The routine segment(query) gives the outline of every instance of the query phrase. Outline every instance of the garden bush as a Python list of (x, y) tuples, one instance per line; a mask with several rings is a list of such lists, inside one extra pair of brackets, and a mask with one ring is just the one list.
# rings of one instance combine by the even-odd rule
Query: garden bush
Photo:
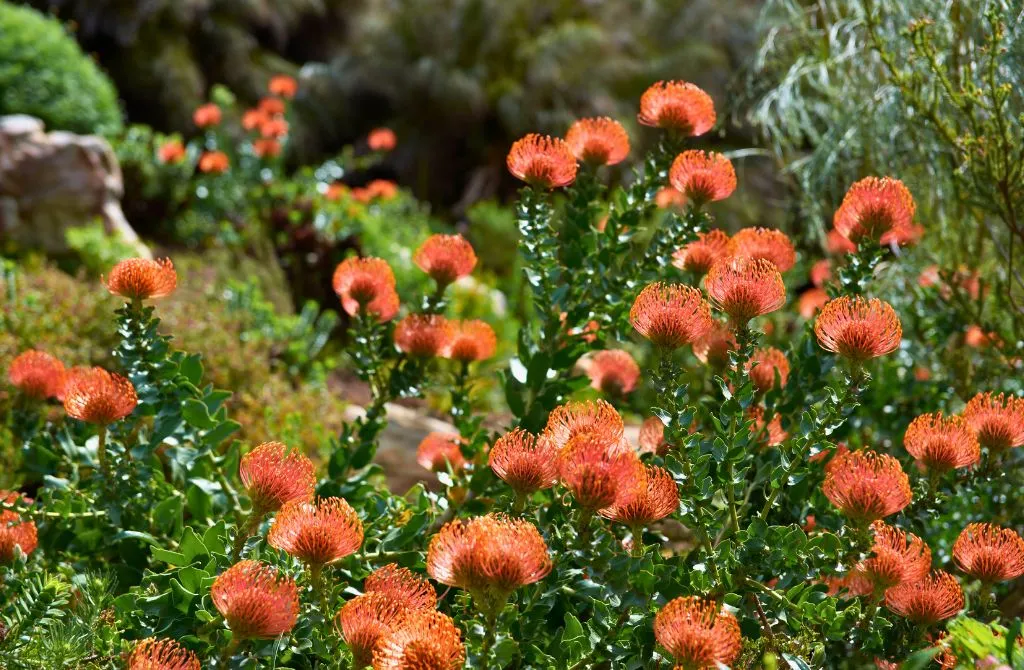
[[(372, 394), (363, 414), (316, 445), (272, 423), (254, 448), (237, 438), (241, 425), (216, 384), (217, 359), (190, 351), (191, 323), (167, 329), (168, 303), (197, 285), (236, 293), (230, 282), (163, 260), (127, 259), (90, 288), (119, 297), (106, 322), (113, 353), (105, 368), (71, 369), (30, 342), (8, 368), (13, 408), (8, 430), (21, 455), (3, 506), (0, 663), (10, 667), (339, 668), (509, 668), (924, 667), (1016, 667), (1024, 656), (1012, 585), (1024, 572), (1019, 496), (1024, 429), (1019, 344), (984, 329), (976, 316), (999, 299), (951, 268), (932, 269), (917, 244), (933, 232), (914, 212), (918, 195), (897, 178), (860, 173), (835, 202), (829, 254), (809, 256), (781, 231), (754, 227), (726, 234), (715, 219), (737, 187), (736, 169), (725, 155), (691, 147), (717, 124), (714, 101), (694, 84), (661, 81), (643, 93), (638, 117), (652, 141), (627, 185), (608, 185), (608, 165), (625, 164), (632, 137), (613, 119), (579, 119), (563, 139), (530, 134), (513, 143), (505, 162), (524, 184), (515, 207), (524, 290), (515, 342), (498, 343), (494, 326), (466, 315), (458, 298), (479, 262), (472, 245), (460, 235), (424, 234), (408, 257), (419, 276), (397, 272), (381, 257), (351, 253), (333, 268), (331, 285), (350, 324), (344, 354)], [(441, 484), (393, 494), (374, 458), (393, 400), (446, 394), (451, 433), (432, 433), (418, 446), (417, 459)], [(337, 180), (295, 218), (314, 227), (336, 225), (364, 195)], [(260, 333), (316, 333), (316, 327), (275, 327), (267, 309), (241, 292), (229, 301), (253, 312)], [(508, 415), (481, 412), (480, 394), (498, 383)], [(182, 302), (195, 320), (207, 318), (201, 303)], [(307, 411), (309, 423), (333, 414), (325, 407)]]
[(116, 90), (108, 78), (80, 48), (60, 23), (31, 9), (0, 1), (0, 114), (28, 114), (42, 119), (48, 128), (88, 134), (95, 133), (108, 135), (120, 131), (122, 122)]

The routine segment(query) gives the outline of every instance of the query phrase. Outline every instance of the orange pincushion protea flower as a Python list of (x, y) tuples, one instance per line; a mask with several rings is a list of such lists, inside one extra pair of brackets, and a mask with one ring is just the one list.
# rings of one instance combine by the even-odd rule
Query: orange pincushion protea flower
[(746, 228), (737, 232), (730, 240), (728, 250), (731, 255), (752, 258), (762, 258), (772, 262), (780, 272), (786, 272), (794, 266), (796, 259), (796, 254), (792, 242), (786, 234), (779, 230), (763, 228)]
[(408, 569), (392, 563), (377, 569), (367, 577), (364, 583), (364, 592), (369, 593), (379, 593), (394, 601), (400, 602), (403, 608), (416, 610), (433, 609), (437, 607), (437, 598), (433, 588), (425, 577), (417, 574)]
[(716, 370), (720, 370), (726, 367), (729, 363), (730, 352), (737, 350), (738, 344), (733, 331), (725, 324), (717, 320), (713, 320), (712, 328), (702, 337), (695, 341), (692, 346), (693, 355), (700, 361)]
[(369, 148), (373, 151), (391, 151), (397, 146), (397, 137), (394, 131), (385, 127), (381, 127), (371, 130), (367, 137), (367, 143)]
[(53, 356), (45, 352), (36, 350), (27, 350), (18, 355), (11, 363), (8, 372), (8, 378), (10, 382), (28, 396), (36, 399), (57, 398), (62, 395), (66, 374), (64, 364)]
[(775, 347), (764, 347), (754, 351), (747, 365), (747, 372), (756, 390), (763, 392), (770, 390), (775, 384), (777, 370), (778, 372), (780, 386), (785, 388), (790, 370), (790, 366), (784, 353)]
[(316, 482), (315, 467), (311, 460), (296, 450), (290, 450), (285, 444), (278, 442), (268, 442), (259, 445), (242, 457), (239, 467), (239, 474), (251, 500), (253, 508), (258, 514), (277, 510), (290, 501), (308, 502), (313, 500)]
[(251, 131), (258, 128), (270, 117), (264, 110), (257, 108), (245, 110), (241, 118), (241, 125), (243, 129)]
[(667, 453), (670, 447), (664, 437), (665, 427), (660, 418), (654, 416), (646, 418), (640, 427), (638, 440), (641, 453), (654, 453), (660, 455)]
[(963, 572), (984, 582), (989, 583), (1013, 580), (1024, 574), (1024, 540), (1014, 530), (987, 523), (971, 523), (961, 532), (953, 546), (953, 558), (957, 565)]
[(477, 257), (471, 244), (460, 235), (450, 235), (436, 234), (431, 236), (418, 248), (413, 257), (414, 263), (436, 281), (439, 286), (445, 286), (471, 273), (477, 262)]
[(592, 401), (572, 401), (557, 407), (550, 413), (544, 432), (539, 439), (550, 441), (555, 448), (561, 450), (566, 446), (571, 438), (588, 433), (597, 436), (607, 444), (618, 445), (624, 441), (624, 427), (623, 420), (615, 408), (609, 403), (603, 400)]
[(438, 356), (446, 346), (453, 332), (453, 328), (449, 321), (439, 314), (410, 314), (404, 318), (396, 325), (394, 333), (394, 340), (398, 349), (414, 357), (428, 358)]
[(233, 565), (216, 578), (211, 588), (211, 598), (216, 608), (225, 619), (234, 636), (239, 639), (272, 639), (289, 632), (296, 623), (299, 606), (298, 588), (294, 580), (266, 564), (252, 560), (243, 560)]
[(198, 657), (192, 652), (175, 641), (170, 639), (147, 638), (138, 642), (129, 656), (127, 662), (127, 670), (202, 670)]
[(789, 433), (782, 428), (781, 419), (781, 415), (776, 413), (772, 415), (771, 419), (766, 423), (764, 416), (765, 410), (759, 406), (752, 406), (748, 411), (748, 415), (754, 421), (750, 431), (762, 440), (762, 444), (769, 447), (779, 446), (789, 437)]
[(904, 438), (904, 446), (911, 455), (929, 469), (940, 471), (966, 467), (976, 464), (980, 459), (980, 444), (966, 420), (958, 416), (943, 416), (941, 412), (933, 414), (923, 414), (914, 419), (907, 428)]
[(857, 363), (885, 355), (898, 349), (902, 336), (901, 321), (891, 306), (887, 302), (874, 298), (868, 299), (858, 296), (841, 296), (828, 302), (822, 309), (815, 322), (814, 329), (821, 347)]
[(634, 359), (627, 351), (619, 349), (597, 351), (584, 362), (584, 369), (591, 382), (593, 388), (604, 393), (615, 396), (620, 396), (630, 393), (635, 389), (640, 376), (640, 368)]
[(812, 283), (815, 287), (821, 287), (832, 278), (831, 261), (828, 259), (822, 259), (814, 263), (810, 271), (809, 276)]
[(460, 632), (450, 617), (438, 611), (408, 613), (402, 616), (391, 631), (382, 637), (373, 655), (373, 670), (459, 670), (466, 665), (465, 651)]
[(706, 274), (715, 263), (723, 259), (728, 255), (729, 237), (726, 233), (718, 229), (714, 229), (704, 233), (700, 233), (697, 240), (691, 242), (673, 254), (673, 265), (680, 269), (700, 275)]
[(222, 112), (216, 104), (208, 103), (196, 108), (193, 114), (193, 120), (195, 125), (200, 128), (212, 127), (218, 125), (222, 119)]
[(851, 254), (857, 252), (857, 244), (843, 236), (840, 232), (833, 228), (828, 231), (826, 239), (826, 247), (829, 253), (836, 255)]
[(635, 451), (619, 447), (617, 443), (610, 443), (600, 435), (593, 433), (583, 433), (570, 439), (560, 454), (559, 468), (561, 480), (582, 509), (593, 511), (612, 506), (626, 487), (633, 485), (643, 474), (643, 467)]
[(258, 104), (257, 111), (262, 112), (262, 117), (261, 122), (284, 114), (286, 110), (286, 106), (284, 101), (275, 97), (263, 97)]
[(496, 615), (516, 588), (537, 582), (545, 577), (553, 568), (546, 543), (535, 526), (531, 522), (492, 514), (467, 520), (457, 520), (447, 523), (432, 539), (429, 545), (426, 560), (427, 573), (436, 581), (469, 591), (477, 608), (486, 615)]
[(259, 126), (259, 131), (262, 138), (273, 139), (284, 137), (288, 133), (289, 125), (287, 121), (281, 117), (270, 117), (262, 120)]
[(198, 168), (200, 172), (217, 174), (225, 172), (229, 169), (230, 165), (229, 157), (224, 152), (218, 151), (206, 151), (200, 157), (198, 163)]
[(292, 77), (285, 75), (275, 75), (269, 80), (267, 92), (287, 99), (291, 99), (296, 95), (298, 87), (297, 81)]
[(786, 291), (780, 272), (772, 262), (762, 259), (739, 258), (723, 260), (713, 265), (705, 280), (706, 289), (713, 304), (728, 315), (734, 324), (744, 324), (752, 318), (772, 312), (785, 305)]
[(495, 474), (519, 494), (528, 494), (552, 487), (558, 480), (559, 451), (551, 440), (542, 440), (522, 428), (516, 428), (497, 440), (489, 452), (488, 459), (489, 465)]
[(713, 600), (690, 596), (677, 598), (669, 602), (657, 613), (654, 623), (654, 632), (658, 643), (670, 653), (678, 668), (689, 670), (703, 670), (732, 665), (740, 652), (742, 640), (739, 623), (731, 613), (724, 611), (718, 603)]
[(367, 592), (348, 601), (342, 606), (337, 615), (336, 622), (342, 633), (342, 637), (352, 653), (355, 661), (355, 667), (364, 668), (372, 663), (373, 654), (382, 639), (392, 631), (395, 625), (406, 611), (401, 602), (393, 599), (382, 593)]
[(691, 83), (680, 81), (659, 81), (648, 88), (641, 97), (638, 120), (642, 125), (674, 130), (690, 136), (699, 136), (710, 130), (715, 125), (716, 115), (713, 100), (706, 92)]
[(92, 424), (105, 426), (122, 419), (132, 413), (138, 403), (138, 398), (134, 387), (128, 379), (99, 367), (72, 370), (66, 377), (66, 382), (63, 389), (65, 412), (72, 417)]
[(363, 311), (374, 316), (381, 322), (390, 320), (398, 313), (399, 299), (395, 288), (396, 284), (394, 275), (387, 262), (379, 258), (350, 257), (338, 265), (333, 276), (332, 283), (335, 293), (339, 296), (344, 311), (352, 317)]
[(864, 238), (878, 240), (883, 244), (904, 241), (914, 238), (916, 234), (913, 230), (913, 218), (916, 206), (910, 192), (900, 180), (888, 177), (868, 177), (853, 184), (845, 196), (834, 216), (834, 228), (839, 234), (855, 243)]
[(311, 565), (320, 566), (335, 562), (355, 552), (361, 546), (363, 538), (363, 526), (356, 511), (343, 498), (331, 497), (318, 500), (312, 503), (299, 500), (293, 500), (283, 505), (276, 517), (267, 535), (267, 543)]
[(910, 503), (912, 495), (908, 477), (902, 469), (898, 460), (890, 456), (862, 450), (835, 454), (826, 467), (826, 475), (822, 487), (823, 494), (845, 515), (852, 520), (865, 523), (883, 518), (900, 511)]
[[(38, 544), (37, 527), (32, 520), (23, 521), (18, 513), (12, 510), (0, 509), (0, 564), (9, 564), (13, 562), (15, 557), (15, 546), (19, 547), (23, 554), (29, 554), (37, 548)], [(19, 493), (0, 490), (0, 498), (7, 504), (23, 503), (30, 502)]]
[(565, 141), (576, 158), (581, 161), (598, 165), (615, 165), (625, 159), (630, 149), (629, 138), (625, 129), (619, 122), (607, 117), (578, 119), (571, 126), (566, 134)]
[(141, 300), (165, 297), (173, 292), (177, 285), (177, 276), (171, 260), (167, 258), (155, 260), (143, 258), (131, 258), (119, 262), (112, 268), (108, 277), (102, 281), (109, 292), (131, 300)]
[(252, 143), (252, 149), (255, 156), (260, 158), (269, 157), (276, 157), (280, 155), (282, 150), (281, 143), (275, 139), (259, 138)]
[(575, 180), (578, 167), (575, 156), (567, 143), (563, 139), (531, 133), (516, 141), (512, 146), (506, 160), (509, 171), (517, 178), (536, 188), (549, 189), (567, 186)]
[(481, 361), (493, 357), (497, 348), (497, 338), (490, 325), (480, 320), (469, 320), (452, 322), (452, 332), (442, 353), (446, 358), (467, 363), (475, 361)]
[(948, 572), (937, 570), (920, 579), (903, 582), (887, 590), (885, 594), (885, 604), (888, 609), (919, 625), (932, 625), (954, 616), (964, 608), (964, 598), (962, 590), (956, 578)]
[(446, 472), (450, 467), (452, 471), (459, 471), (465, 466), (465, 460), (461, 452), (460, 445), (463, 439), (457, 434), (452, 434), (437, 432), (431, 432), (421, 441), (417, 449), (417, 463), (423, 467), (434, 472)]
[(976, 394), (969, 402), (963, 412), (963, 416), (976, 434), (981, 445), (994, 452), (998, 452), (1024, 444), (1024, 399), (1004, 394), (994, 395), (989, 392)]
[(173, 139), (165, 142), (158, 148), (158, 158), (160, 162), (166, 164), (177, 163), (183, 160), (187, 154), (184, 146), (179, 139)]
[(927, 545), (918, 537), (886, 524), (880, 520), (872, 523), (874, 538), (871, 556), (855, 566), (846, 585), (852, 595), (882, 594), (886, 589), (902, 583), (920, 581), (928, 575), (931, 567), (931, 552)]
[(647, 466), (637, 469), (638, 476), (620, 486), (614, 504), (599, 511), (601, 515), (613, 521), (635, 528), (649, 525), (653, 522), (664, 518), (675, 512), (679, 504), (678, 490), (672, 475), (665, 469), (654, 466)]
[[(655, 204), (659, 209), (681, 208), (686, 204), (687, 200), (685, 195), (671, 186), (667, 186), (659, 189), (655, 195)], [(598, 229), (603, 233), (604, 229), (603, 223)]]
[(705, 335), (712, 326), (710, 307), (698, 289), (680, 284), (668, 284), (656, 282), (645, 287), (636, 298), (630, 312), (630, 322), (639, 333), (658, 347), (673, 349), (694, 341)]
[(723, 200), (733, 193), (737, 185), (736, 173), (730, 160), (720, 153), (697, 150), (687, 150), (676, 157), (671, 166), (669, 173), (670, 184), (698, 206), (705, 203)]
[(801, 317), (808, 321), (812, 318), (828, 303), (830, 299), (827, 292), (821, 288), (816, 287), (807, 290), (801, 294), (798, 300), (798, 311)]

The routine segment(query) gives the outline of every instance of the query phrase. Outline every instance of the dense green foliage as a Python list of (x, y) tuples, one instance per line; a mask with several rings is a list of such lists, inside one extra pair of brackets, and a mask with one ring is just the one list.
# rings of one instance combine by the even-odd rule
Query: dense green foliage
[(59, 22), (30, 9), (0, 1), (0, 115), (22, 113), (41, 118), (49, 129), (89, 133), (112, 134), (119, 131), (122, 123), (117, 94), (110, 80), (80, 48)]

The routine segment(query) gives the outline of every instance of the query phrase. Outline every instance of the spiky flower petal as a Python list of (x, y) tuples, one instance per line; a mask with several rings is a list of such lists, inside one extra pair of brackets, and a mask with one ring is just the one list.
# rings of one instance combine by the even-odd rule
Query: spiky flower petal
[(700, 275), (706, 274), (715, 263), (723, 259), (728, 255), (729, 237), (725, 232), (719, 229), (713, 229), (704, 233), (697, 234), (699, 238), (673, 253), (673, 265), (680, 269)]
[(748, 374), (756, 390), (766, 392), (774, 387), (777, 371), (780, 387), (785, 387), (790, 370), (790, 365), (784, 353), (773, 346), (756, 349), (747, 365)]
[(708, 332), (712, 325), (710, 307), (698, 289), (680, 284), (668, 284), (656, 282), (645, 287), (636, 298), (630, 312), (630, 322), (639, 333), (657, 346), (667, 349), (674, 349), (698, 339)]
[(531, 133), (516, 141), (512, 146), (506, 160), (509, 171), (519, 179), (536, 188), (547, 189), (559, 188), (569, 185), (575, 180), (578, 167), (576, 159), (569, 145), (563, 139)]
[(609, 444), (619, 444), (623, 442), (624, 428), (623, 420), (614, 406), (603, 400), (594, 401), (571, 401), (555, 408), (550, 414), (544, 431), (539, 439), (550, 441), (557, 450), (563, 449), (572, 437), (584, 434), (593, 434)]
[[(15, 546), (19, 547), (22, 553), (27, 555), (34, 551), (38, 545), (37, 528), (33, 520), (22, 520), (19, 514), (12, 510), (0, 509), (0, 566), (12, 563), (15, 557)], [(0, 498), (7, 504), (25, 503), (30, 502), (19, 493), (0, 490)]]
[(853, 570), (848, 581), (848, 587), (852, 595), (882, 594), (886, 589), (905, 582), (916, 582), (926, 578), (931, 568), (931, 552), (927, 545), (918, 537), (886, 524), (880, 520), (872, 523), (874, 538), (871, 556), (858, 563)]
[(912, 495), (908, 477), (896, 459), (887, 455), (865, 450), (836, 453), (827, 465), (825, 479), (822, 485), (823, 494), (847, 517), (857, 522), (871, 522), (898, 512), (910, 503)]
[(795, 249), (792, 242), (786, 234), (781, 231), (773, 229), (755, 227), (741, 229), (730, 240), (728, 249), (729, 253), (735, 256), (753, 258), (760, 258), (771, 261), (780, 272), (786, 272), (794, 266), (796, 259)]
[(239, 474), (250, 498), (254, 510), (263, 514), (280, 509), (286, 503), (292, 501), (308, 502), (313, 499), (316, 485), (315, 467), (311, 460), (296, 450), (290, 450), (285, 444), (278, 442), (268, 442), (259, 445), (243, 456), (239, 468)]
[(437, 314), (410, 314), (399, 321), (395, 328), (394, 335), (394, 342), (398, 349), (411, 356), (419, 358), (428, 358), (438, 356), (447, 346), (454, 330), (452, 325), (444, 316)]
[(710, 130), (715, 125), (716, 115), (713, 100), (706, 92), (691, 83), (680, 81), (659, 81), (648, 88), (641, 97), (638, 121), (644, 125), (674, 130), (690, 136), (699, 136)]
[(996, 395), (986, 392), (975, 395), (968, 403), (963, 412), (963, 416), (976, 434), (981, 445), (994, 452), (998, 452), (1024, 444), (1024, 398), (1003, 394)]
[(127, 670), (201, 670), (199, 658), (192, 652), (174, 640), (166, 639), (147, 638), (139, 641), (133, 649), (127, 660)]
[(516, 428), (497, 440), (489, 452), (488, 462), (495, 474), (520, 494), (528, 494), (551, 487), (557, 482), (558, 476), (559, 455), (557, 446), (550, 440), (539, 440), (536, 436), (521, 428)]
[(103, 282), (110, 293), (132, 300), (140, 300), (165, 297), (173, 292), (177, 285), (177, 275), (171, 260), (167, 258), (154, 260), (146, 258), (130, 258), (117, 263)]
[(337, 266), (332, 281), (333, 289), (340, 299), (344, 310), (352, 317), (364, 310), (382, 322), (389, 321), (398, 313), (399, 299), (395, 288), (396, 284), (394, 275), (387, 262), (379, 258), (366, 258), (352, 257), (345, 260)]
[(989, 583), (1013, 580), (1024, 574), (1024, 540), (1014, 530), (987, 523), (971, 523), (963, 530), (953, 545), (953, 558), (957, 565), (963, 572), (983, 581)]
[(36, 399), (57, 398), (63, 395), (66, 376), (65, 368), (62, 362), (53, 356), (45, 352), (36, 350), (26, 350), (18, 355), (11, 363), (8, 372), (8, 378), (10, 382), (28, 396)]
[(617, 121), (608, 117), (596, 117), (577, 120), (570, 127), (564, 139), (578, 160), (596, 165), (614, 165), (624, 161), (630, 150), (629, 137), (624, 127)]
[(426, 469), (436, 472), (446, 472), (449, 468), (453, 471), (459, 471), (464, 467), (466, 462), (461, 452), (462, 437), (455, 433), (430, 432), (419, 444), (417, 450), (417, 463)]
[(297, 619), (299, 606), (298, 589), (294, 580), (266, 564), (251, 560), (243, 560), (233, 565), (216, 578), (211, 588), (211, 598), (215, 606), (224, 618), (235, 637), (239, 639), (271, 639), (289, 632), (294, 626)]
[(649, 525), (653, 522), (666, 517), (675, 512), (679, 504), (678, 488), (671, 474), (665, 469), (654, 466), (644, 466), (637, 471), (638, 476), (620, 486), (614, 504), (599, 511), (601, 515), (611, 520), (634, 528)]
[(687, 670), (703, 670), (732, 665), (740, 652), (742, 640), (738, 621), (731, 613), (724, 611), (718, 603), (713, 600), (690, 596), (677, 598), (669, 602), (657, 613), (654, 623), (654, 632), (658, 643), (668, 651), (676, 663), (676, 668)]
[(697, 205), (726, 199), (736, 190), (737, 182), (735, 170), (730, 160), (720, 153), (697, 150), (688, 150), (678, 155), (672, 164), (669, 173), (670, 184)]
[(373, 655), (373, 670), (458, 670), (464, 667), (466, 659), (460, 632), (450, 617), (438, 611), (408, 613), (400, 618), (395, 627), (387, 634), (382, 637)]
[(443, 356), (450, 359), (466, 363), (486, 360), (493, 357), (497, 348), (497, 337), (492, 327), (484, 321), (478, 320), (462, 320), (452, 322), (452, 331), (447, 343), (442, 352)]
[(381, 640), (391, 632), (406, 610), (399, 601), (393, 599), (382, 593), (367, 592), (348, 601), (342, 606), (335, 618), (343, 638), (353, 655), (356, 668), (364, 668), (372, 663), (374, 651), (378, 648)]
[(904, 445), (908, 452), (929, 469), (940, 471), (968, 467), (977, 463), (980, 459), (980, 443), (966, 420), (958, 416), (944, 416), (940, 413), (920, 415), (911, 422), (904, 435)]
[(772, 312), (785, 305), (786, 291), (780, 272), (773, 263), (764, 259), (736, 258), (719, 261), (713, 266), (705, 279), (705, 286), (712, 303), (719, 309), (728, 315), (734, 323), (745, 324), (752, 318)]
[(368, 593), (380, 593), (393, 600), (400, 602), (404, 608), (417, 610), (424, 609), (434, 609), (437, 605), (437, 597), (433, 588), (425, 577), (413, 572), (407, 568), (391, 563), (380, 567), (368, 576), (364, 582), (364, 591)]
[(138, 398), (134, 387), (128, 379), (99, 367), (74, 369), (67, 374), (63, 390), (65, 411), (69, 416), (92, 424), (105, 426), (124, 418), (133, 412), (138, 403)]
[(363, 538), (363, 526), (357, 512), (343, 498), (329, 497), (310, 502), (293, 500), (283, 505), (276, 517), (267, 535), (267, 543), (311, 565), (320, 566), (335, 562), (355, 552), (361, 546)]
[(460, 235), (435, 234), (429, 237), (416, 251), (413, 257), (414, 263), (441, 286), (445, 286), (471, 273), (477, 262), (477, 257), (471, 244)]
[(885, 594), (885, 604), (888, 609), (919, 625), (933, 625), (954, 616), (964, 608), (964, 598), (961, 586), (954, 576), (945, 571), (937, 570), (918, 580), (906, 581), (887, 590)]
[(640, 376), (640, 368), (634, 359), (627, 351), (619, 349), (610, 349), (596, 352), (583, 361), (584, 370), (591, 381), (591, 386), (595, 389), (612, 396), (622, 396), (631, 392), (635, 389)]
[(898, 348), (902, 337), (901, 321), (890, 304), (876, 298), (866, 299), (860, 296), (840, 296), (825, 304), (815, 322), (814, 330), (821, 347), (847, 359), (858, 363), (893, 352)]
[(880, 240), (883, 245), (910, 237), (916, 205), (908, 189), (900, 180), (889, 177), (868, 177), (852, 184), (834, 217), (834, 227), (839, 234), (855, 243), (862, 239)]
[(623, 448), (619, 444), (607, 441), (606, 437), (595, 433), (582, 433), (571, 438), (560, 454), (560, 476), (563, 483), (573, 496), (577, 504), (585, 510), (594, 511), (613, 505), (627, 486), (632, 486), (643, 474), (643, 467), (635, 451)]

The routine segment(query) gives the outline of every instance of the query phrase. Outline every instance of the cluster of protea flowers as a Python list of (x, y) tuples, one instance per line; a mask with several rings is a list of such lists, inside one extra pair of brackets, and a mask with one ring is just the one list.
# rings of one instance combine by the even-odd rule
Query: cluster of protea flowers
[[(7, 565), (14, 561), (16, 554), (16, 547), (24, 556), (32, 553), (38, 545), (37, 527), (33, 521), (22, 519), (18, 513), (9, 509), (0, 509), (0, 565)], [(18, 493), (0, 490), (0, 500), (9, 505), (18, 504), (27, 504), (31, 502)]]

